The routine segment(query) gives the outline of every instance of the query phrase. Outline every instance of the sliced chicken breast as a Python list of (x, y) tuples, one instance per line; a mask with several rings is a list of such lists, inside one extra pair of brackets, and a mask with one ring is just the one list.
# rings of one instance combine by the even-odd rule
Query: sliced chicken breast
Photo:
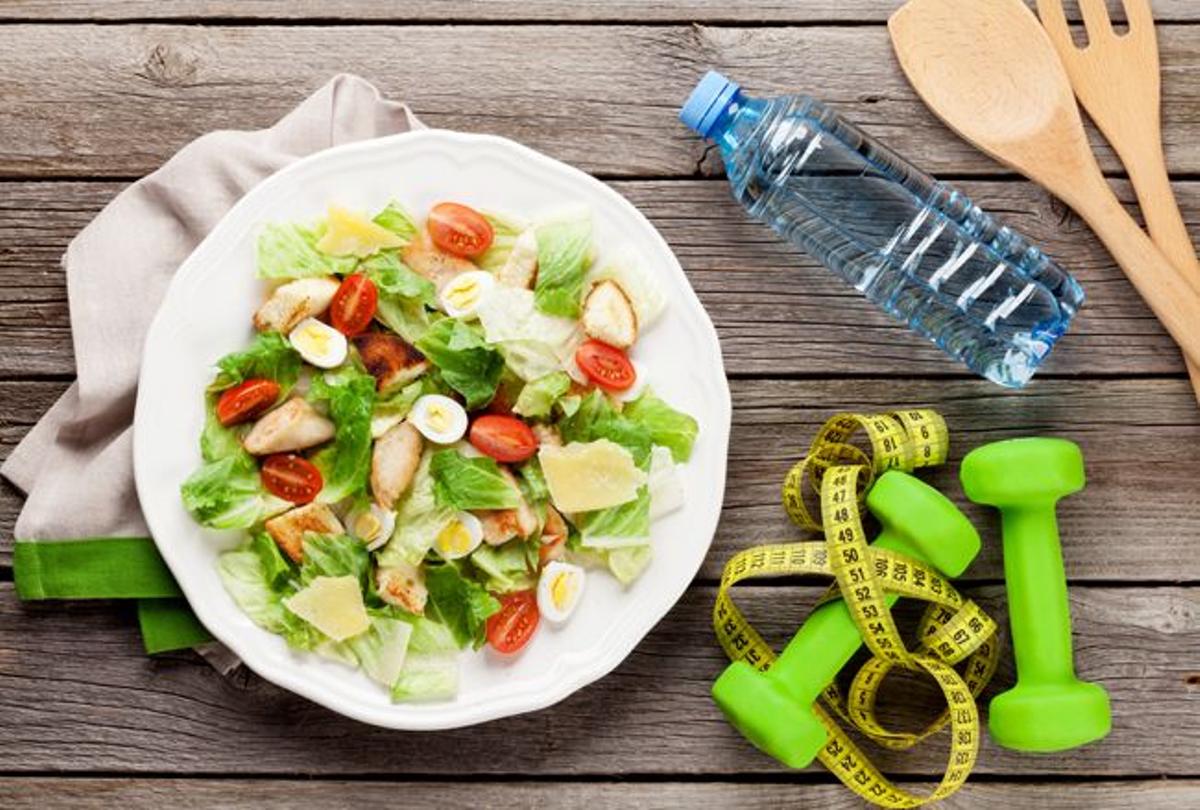
[(325, 504), (311, 503), (290, 510), (265, 522), (264, 529), (279, 546), (287, 556), (297, 563), (301, 562), (303, 557), (303, 540), (306, 533), (327, 534), (343, 534), (345, 529), (332, 510)]
[(415, 427), (406, 421), (392, 427), (376, 441), (373, 450), (370, 483), (376, 502), (387, 509), (393, 509), (398, 499), (409, 487), (420, 463), (423, 446), (423, 439)]
[(377, 590), (381, 598), (386, 602), (400, 607), (414, 614), (423, 614), (428, 595), (423, 573), (419, 567), (404, 563), (392, 566), (380, 567), (377, 572)]
[(516, 240), (505, 264), (496, 274), (498, 281), (502, 284), (513, 287), (529, 289), (533, 288), (538, 266), (538, 246), (535, 229), (529, 228), (520, 234)]
[(402, 252), (401, 257), (405, 264), (415, 272), (433, 282), (439, 292), (448, 282), (462, 273), (479, 269), (471, 261), (438, 250), (429, 240), (427, 235), (423, 234), (419, 239), (414, 239)]
[(321, 444), (333, 438), (335, 431), (334, 423), (319, 413), (304, 399), (294, 398), (260, 418), (254, 425), (243, 441), (244, 448), (253, 455), (263, 455), (301, 450)]
[(331, 277), (298, 279), (278, 287), (254, 315), (253, 324), (258, 331), (276, 331), (286, 334), (307, 317), (317, 317), (328, 309), (340, 285), (338, 281)]

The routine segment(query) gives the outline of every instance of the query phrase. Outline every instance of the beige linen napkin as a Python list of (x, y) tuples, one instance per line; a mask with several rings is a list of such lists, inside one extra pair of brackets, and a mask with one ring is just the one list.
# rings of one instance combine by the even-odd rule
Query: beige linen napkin
[(177, 268), (234, 203), (259, 182), (295, 160), (332, 146), (424, 127), (405, 105), (383, 99), (374, 85), (356, 76), (338, 75), (270, 128), (256, 131), (220, 131), (204, 135), (184, 147), (161, 168), (123, 191), (71, 242), (64, 258), (78, 379), (10, 454), (0, 472), (29, 495), (14, 530), (18, 542), (88, 538), (145, 536), (149, 533), (137, 501), (133, 476), (132, 423), (143, 344), (148, 327)]

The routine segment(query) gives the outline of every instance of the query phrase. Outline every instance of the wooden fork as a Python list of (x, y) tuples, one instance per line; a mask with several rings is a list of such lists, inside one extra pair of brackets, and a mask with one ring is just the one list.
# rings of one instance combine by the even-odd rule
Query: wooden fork
[[(1129, 26), (1127, 34), (1115, 34), (1104, 0), (1078, 0), (1089, 41), (1084, 49), (1074, 43), (1061, 0), (1038, 0), (1039, 15), (1069, 76), (1075, 94), (1123, 162), (1129, 174), (1152, 239), (1184, 278), (1200, 289), (1200, 264), (1171, 186), (1162, 145), (1161, 124), (1161, 84), (1159, 52), (1149, 0), (1123, 0)], [(1193, 388), (1200, 401), (1200, 367), (1188, 361)]]

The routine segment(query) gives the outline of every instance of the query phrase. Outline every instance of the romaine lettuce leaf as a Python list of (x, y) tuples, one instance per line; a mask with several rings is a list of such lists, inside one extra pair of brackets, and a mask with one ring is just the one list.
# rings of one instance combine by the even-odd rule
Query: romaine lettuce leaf
[(390, 689), (400, 676), (405, 664), (408, 648), (414, 629), (411, 623), (394, 617), (388, 611), (370, 611), (370, 625), (367, 631), (351, 638), (344, 642), (364, 672), (372, 679)]
[(559, 371), (544, 376), (525, 384), (513, 408), (514, 413), (530, 418), (543, 419), (549, 417), (554, 403), (570, 389), (571, 379), (567, 373)]
[(626, 405), (622, 413), (624, 417), (647, 431), (653, 443), (670, 449), (675, 460), (681, 463), (689, 460), (698, 431), (698, 424), (694, 418), (672, 408), (648, 388), (637, 398)]
[(538, 271), (535, 289), (535, 299), (538, 309), (547, 314), (568, 318), (579, 318), (584, 281), (591, 250), (592, 225), (590, 213), (585, 210), (570, 217), (545, 223), (537, 227), (538, 253)]
[(489, 457), (468, 458), (453, 450), (439, 450), (433, 454), (430, 470), (434, 483), (434, 493), (439, 506), (462, 510), (479, 509), (513, 509), (520, 505), (519, 494), (508, 478), (503, 475), (497, 463)]
[(374, 223), (381, 226), (390, 231), (407, 243), (412, 241), (418, 234), (418, 227), (412, 218), (399, 202), (392, 200), (383, 210), (372, 219)]
[(429, 566), (426, 570), (426, 585), (429, 594), (428, 605), (437, 618), (449, 629), (460, 647), (470, 644), (477, 650), (485, 642), (486, 619), (500, 609), (500, 603), (477, 583), (462, 576), (456, 565), (448, 564)]
[(205, 462), (212, 462), (242, 452), (241, 437), (247, 426), (237, 426), (229, 427), (222, 425), (216, 414), (216, 406), (218, 398), (215, 394), (208, 394), (206, 398), (206, 422), (200, 438), (201, 455)]
[(317, 498), (324, 503), (335, 503), (360, 491), (365, 487), (371, 464), (371, 422), (376, 392), (375, 378), (359, 370), (350, 363), (334, 372), (314, 377), (308, 396), (310, 402), (327, 404), (329, 415), (335, 425), (335, 435), (332, 444), (319, 451), (311, 458), (323, 477), (324, 485)]
[(683, 507), (685, 500), (684, 487), (671, 452), (668, 448), (655, 444), (652, 453), (647, 486), (650, 494), (650, 520), (654, 521)]
[(285, 594), (282, 588), (274, 586), (272, 575), (265, 567), (256, 543), (250, 542), (238, 549), (222, 553), (218, 559), (217, 568), (224, 587), (242, 611), (256, 624), (271, 632), (282, 633), (288, 623), (286, 611), (282, 603)]
[(458, 652), (434, 652), (432, 653), (409, 653), (398, 677), (392, 686), (391, 697), (395, 702), (426, 700), (440, 700), (453, 698), (457, 694), (459, 678)]
[(181, 496), (185, 507), (200, 525), (216, 529), (245, 529), (264, 519), (287, 509), (291, 504), (267, 493), (263, 487), (256, 460), (243, 450), (201, 466), (181, 485)]
[(487, 404), (495, 394), (504, 366), (504, 360), (498, 351), (488, 345), (477, 329), (458, 319), (445, 318), (438, 321), (416, 342), (416, 347), (440, 370), (444, 383), (465, 397), (468, 410), (477, 409)]
[(666, 298), (657, 280), (650, 274), (643, 257), (631, 250), (625, 250), (596, 270), (588, 274), (587, 285), (604, 280), (614, 280), (630, 300), (636, 315), (639, 334), (649, 328), (666, 307)]
[(353, 271), (358, 260), (353, 257), (339, 258), (325, 255), (316, 249), (316, 245), (324, 233), (324, 223), (320, 222), (314, 227), (310, 228), (294, 223), (272, 223), (265, 226), (257, 240), (257, 253), (256, 268), (258, 277), (269, 279), (290, 279), (347, 274)]
[(583, 399), (574, 413), (561, 419), (558, 424), (564, 442), (589, 442), (601, 439), (608, 439), (630, 451), (636, 465), (644, 469), (649, 459), (653, 443), (650, 431), (647, 427), (628, 418), (625, 412), (617, 413), (605, 395), (598, 390), (594, 390)]
[(494, 213), (482, 213), (486, 220), (492, 225), (494, 236), (492, 243), (486, 252), (475, 259), (476, 264), (482, 269), (494, 273), (505, 265), (517, 239), (527, 226), (524, 222)]
[(392, 427), (401, 422), (411, 409), (416, 400), (426, 393), (439, 393), (427, 375), (415, 381), (382, 396), (377, 395), (372, 409), (371, 432), (373, 438), (379, 438)]
[(573, 378), (583, 381), (582, 374), (574, 362), (574, 354), (585, 337), (577, 320), (546, 315), (536, 309), (534, 292), (500, 285), (494, 288), (479, 305), (478, 314), (488, 342), (498, 347), (510, 369), (524, 381), (532, 381), (558, 371), (567, 371)]
[(426, 306), (433, 306), (436, 299), (436, 290), (432, 282), (416, 273), (402, 263), (395, 251), (383, 251), (362, 264), (360, 269), (376, 286), (378, 293), (378, 303), (375, 317), (407, 341), (413, 343), (422, 337), (429, 328), (430, 316)]
[(307, 586), (317, 577), (332, 577), (353, 576), (360, 582), (360, 588), (366, 588), (370, 565), (370, 554), (361, 541), (346, 535), (329, 535), (307, 534), (303, 541), (303, 559), (299, 573), (299, 586)]
[(412, 484), (397, 508), (396, 528), (390, 540), (377, 554), (380, 566), (391, 566), (403, 563), (419, 565), (433, 545), (438, 535), (454, 518), (454, 509), (438, 505), (434, 492), (434, 482), (430, 469), (433, 452), (426, 450), (416, 471)]
[(282, 334), (275, 332), (259, 333), (247, 349), (224, 356), (216, 364), (218, 372), (212, 383), (207, 387), (209, 392), (220, 392), (253, 378), (266, 378), (274, 381), (281, 386), (281, 398), (285, 396), (298, 380), (303, 360)]
[(650, 535), (650, 496), (648, 486), (639, 487), (637, 498), (630, 502), (606, 509), (584, 513), (576, 520), (582, 535), (582, 545), (586, 547), (610, 549), (641, 545), (645, 545)]
[(646, 544), (613, 549), (608, 552), (606, 563), (609, 570), (622, 585), (627, 586), (640, 577), (652, 559), (652, 549), (650, 545)]
[(478, 571), (484, 575), (484, 586), (489, 592), (501, 594), (530, 589), (536, 586), (537, 582), (534, 572), (538, 561), (536, 548), (529, 543), (519, 540), (514, 540), (499, 546), (481, 545), (470, 557), (471, 562)]

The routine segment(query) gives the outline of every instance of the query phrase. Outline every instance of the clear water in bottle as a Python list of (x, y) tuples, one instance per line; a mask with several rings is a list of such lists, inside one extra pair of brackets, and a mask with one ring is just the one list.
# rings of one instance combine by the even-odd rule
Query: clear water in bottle
[(858, 130), (829, 108), (804, 95), (761, 100), (742, 95), (738, 86), (712, 71), (703, 78), (679, 116), (701, 136), (712, 139), (721, 149), (733, 193), (749, 213), (819, 260), (880, 307), (986, 378), (1010, 388), (1025, 385), (1069, 326), (1085, 295), (1072, 277), (1019, 234), (997, 222), (958, 191), (931, 178)]

